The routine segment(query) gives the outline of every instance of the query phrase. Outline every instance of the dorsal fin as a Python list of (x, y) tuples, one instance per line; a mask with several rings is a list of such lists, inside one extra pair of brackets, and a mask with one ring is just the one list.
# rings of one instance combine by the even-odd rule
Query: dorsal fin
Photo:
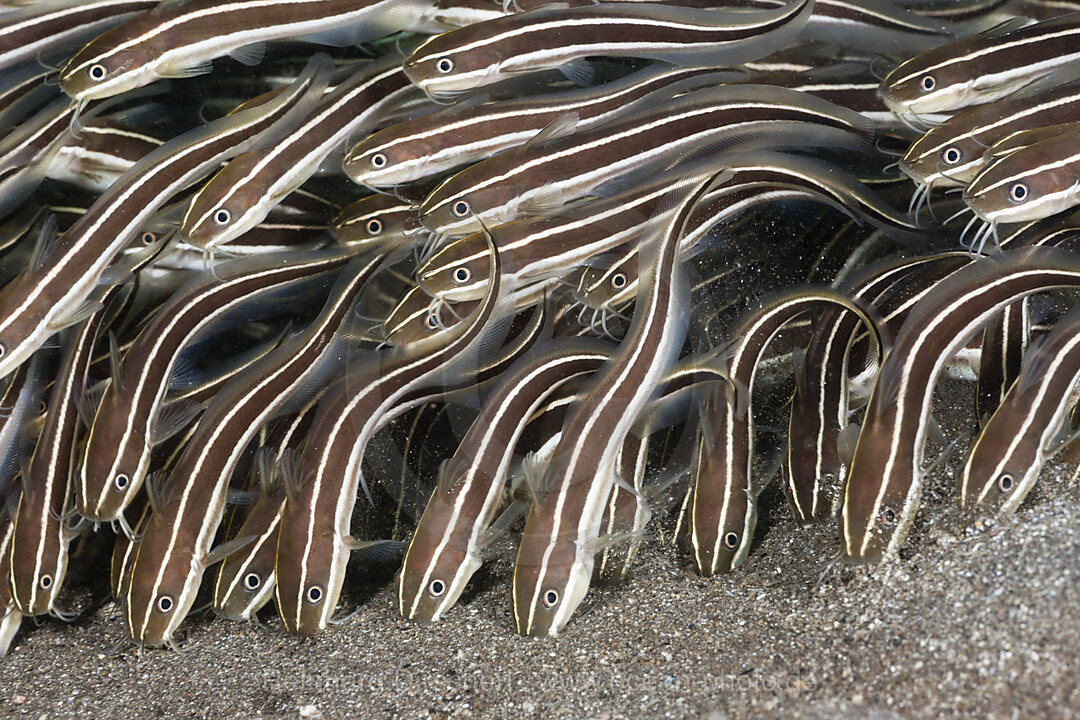
[(112, 378), (118, 386), (122, 384), (122, 368), (120, 351), (118, 342), (114, 331), (111, 328), (108, 332), (109, 358)]
[(49, 214), (42, 223), (31, 257), (29, 264), (30, 268), (36, 270), (44, 266), (52, 248), (59, 235), (57, 219), (55, 215)]
[(556, 118), (520, 147), (520, 150), (526, 152), (541, 146), (552, 140), (567, 136), (573, 133), (580, 121), (579, 115), (574, 112), (568, 112)]

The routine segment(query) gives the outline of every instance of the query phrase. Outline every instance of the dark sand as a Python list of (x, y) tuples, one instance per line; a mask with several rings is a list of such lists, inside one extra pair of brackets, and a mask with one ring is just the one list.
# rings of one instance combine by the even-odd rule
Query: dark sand
[[(71, 627), (51, 619), (36, 629), (29, 621), (0, 667), (0, 716), (29, 717), (201, 718), (478, 717), (490, 718), (791, 717), (809, 718), (897, 717), (1061, 718), (1080, 715), (1080, 678), (1075, 671), (1080, 639), (1074, 561), (1080, 554), (1078, 495), (1064, 467), (1050, 467), (1017, 516), (971, 524), (956, 507), (950, 479), (961, 459), (957, 455), (930, 482), (916, 526), (900, 561), (872, 570), (838, 566), (814, 587), (839, 545), (831, 528), (799, 529), (776, 490), (768, 491), (757, 544), (745, 565), (725, 577), (701, 578), (681, 565), (659, 535), (649, 538), (628, 584), (594, 590), (567, 630), (556, 639), (530, 640), (514, 635), (509, 600), (509, 550), (479, 575), (464, 601), (438, 626), (418, 626), (398, 619), (389, 582), (360, 584), (354, 588), (365, 601), (354, 618), (306, 643), (284, 636), (271, 612), (264, 627), (233, 623), (203, 614), (185, 623), (180, 639), (184, 651), (123, 649), (123, 624), (107, 607)], [(667, 538), (672, 522), (665, 518), (660, 529)]]

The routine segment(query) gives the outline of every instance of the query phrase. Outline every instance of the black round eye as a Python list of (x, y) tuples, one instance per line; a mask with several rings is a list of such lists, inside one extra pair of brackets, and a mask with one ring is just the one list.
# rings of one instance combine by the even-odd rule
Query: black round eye
[(1001, 491), (1006, 492), (1010, 491), (1013, 487), (1015, 482), (1013, 476), (1008, 473), (1003, 473), (998, 479), (998, 486)]
[(942, 161), (947, 165), (954, 166), (960, 162), (962, 158), (962, 153), (958, 147), (951, 146), (942, 151)]
[(114, 484), (117, 490), (125, 490), (129, 483), (129, 476), (124, 473), (120, 473), (115, 476), (114, 480)]
[(142, 243), (147, 246), (153, 244), (157, 239), (156, 234), (150, 231), (142, 232), (141, 239)]
[(107, 68), (101, 64), (94, 64), (88, 68), (87, 73), (91, 80), (98, 81), (103, 80), (108, 74)]
[(381, 153), (376, 153), (371, 156), (370, 161), (371, 165), (375, 168), (382, 168), (387, 165), (388, 159), (385, 154), (380, 152)]
[(1008, 196), (1010, 201), (1018, 204), (1024, 202), (1029, 196), (1029, 190), (1026, 184), (1018, 182), (1013, 184), (1009, 189)]
[(552, 588), (543, 592), (542, 599), (542, 603), (545, 608), (550, 609), (554, 608), (558, 603), (560, 599), (559, 592)]
[(879, 516), (881, 524), (888, 527), (896, 524), (897, 518), (896, 512), (891, 507), (887, 507), (882, 509)]
[(460, 266), (453, 271), (453, 280), (457, 285), (462, 285), (468, 282), (472, 276), (471, 270), (468, 267)]
[(628, 279), (625, 273), (618, 272), (612, 275), (610, 282), (612, 287), (617, 290), (623, 289), (627, 285)]
[(170, 595), (164, 594), (159, 596), (156, 602), (156, 608), (160, 613), (165, 614), (169, 613), (174, 607), (174, 598)]
[(834, 473), (830, 472), (826, 472), (822, 478), (824, 482), (831, 483), (835, 481), (836, 477)]
[(377, 219), (371, 219), (365, 224), (366, 231), (371, 235), (376, 235), (382, 232), (383, 228), (383, 224), (381, 220)]
[(726, 548), (730, 550), (734, 550), (738, 546), (739, 538), (738, 533), (730, 532), (725, 534), (723, 539), (723, 543)]
[(246, 590), (251, 591), (257, 590), (262, 585), (262, 578), (258, 573), (250, 572), (243, 577), (243, 585)]
[(453, 60), (448, 57), (444, 57), (437, 60), (435, 64), (435, 69), (442, 74), (448, 74), (453, 70), (455, 65)]
[(231, 212), (223, 207), (214, 212), (213, 218), (216, 223), (220, 225), (224, 225), (229, 223), (231, 219)]
[(464, 218), (469, 214), (470, 208), (469, 203), (464, 200), (457, 200), (451, 207), (451, 211), (454, 216), (458, 218)]
[(424, 317), (424, 325), (428, 330), (433, 331), (439, 329), (439, 321), (435, 314), (436, 313), (430, 313)]
[(42, 589), (47, 589), (51, 587), (53, 583), (53, 579), (51, 575), (45, 574), (39, 579), (39, 584)]
[(440, 579), (434, 579), (429, 584), (428, 591), (431, 596), (437, 598), (443, 595), (447, 590), (445, 582)]
[(936, 81), (934, 77), (930, 75), (925, 75), (922, 79), (920, 84), (923, 90), (927, 92), (932, 91), (936, 86)]
[(322, 586), (316, 584), (309, 587), (305, 594), (305, 598), (308, 603), (312, 605), (317, 605), (323, 600), (324, 594)]
[(42, 415), (46, 413), (48, 408), (47, 404), (45, 400), (40, 400), (39, 405), (38, 412)]

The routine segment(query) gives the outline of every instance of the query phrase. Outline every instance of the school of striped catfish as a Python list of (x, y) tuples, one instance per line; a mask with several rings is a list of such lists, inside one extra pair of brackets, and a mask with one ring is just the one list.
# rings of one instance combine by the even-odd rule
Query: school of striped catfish
[[(703, 576), (722, 575), (750, 559), (763, 490), (775, 481), (798, 525), (835, 525), (839, 557), (861, 564), (895, 561), (913, 526), (925, 480), (953, 451), (968, 447), (955, 498), (975, 516), (1016, 511), (1049, 459), (1072, 442), (1080, 422), (1074, 391), (1080, 375), (1080, 257), (1070, 245), (1080, 232), (1080, 8), (1073, 0), (321, 0), (0, 0), (0, 656), (9, 650), (24, 617), (71, 620), (100, 606), (65, 581), (69, 564), (107, 569), (115, 613), (134, 645), (177, 647), (182, 621), (204, 604), (233, 620), (278, 619), (286, 632), (306, 638), (364, 610), (349, 599), (347, 576), (375, 568), (394, 580), (401, 617), (427, 624), (449, 615), (495, 547), (517, 547), (509, 591), (517, 633), (552, 636), (570, 624), (593, 583), (615, 582), (632, 594), (634, 554), (650, 535)], [(972, 433), (947, 438), (932, 415), (935, 386), (946, 375), (969, 384)]]

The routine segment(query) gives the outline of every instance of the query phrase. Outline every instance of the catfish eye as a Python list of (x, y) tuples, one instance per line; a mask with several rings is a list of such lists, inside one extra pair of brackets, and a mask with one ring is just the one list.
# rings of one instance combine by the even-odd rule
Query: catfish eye
[(216, 223), (220, 225), (225, 225), (229, 223), (231, 219), (231, 212), (225, 208), (220, 208), (213, 213), (213, 218)]
[(155, 604), (156, 609), (163, 614), (168, 614), (174, 607), (174, 600), (172, 596), (167, 594), (164, 594), (159, 596)]
[(324, 591), (321, 585), (316, 584), (310, 586), (305, 593), (305, 598), (308, 603), (312, 605), (317, 605), (324, 599)]
[(438, 59), (435, 63), (435, 68), (438, 73), (443, 74), (447, 74), (453, 71), (455, 64), (451, 58), (447, 57), (443, 57)]
[(423, 323), (426, 329), (430, 331), (434, 331), (440, 328), (438, 317), (437, 319), (435, 313), (429, 313), (424, 319)]
[(733, 532), (729, 532), (723, 536), (723, 543), (724, 547), (730, 550), (734, 550), (738, 545), (739, 539), (739, 535)]
[(470, 206), (468, 202), (464, 200), (458, 200), (451, 205), (451, 213), (458, 218), (464, 218), (470, 213)]
[(822, 476), (822, 480), (827, 483), (831, 483), (835, 481), (836, 476), (833, 472), (827, 472)]
[(115, 476), (114, 481), (114, 485), (116, 489), (121, 491), (125, 490), (129, 483), (130, 477), (125, 473), (120, 473)]
[(257, 572), (248, 572), (243, 579), (243, 585), (246, 590), (251, 591), (257, 590), (262, 584), (262, 578)]
[(7, 350), (5, 345), (2, 343), (0, 343), (0, 358), (1, 358), (5, 355)]
[(962, 160), (962, 152), (955, 146), (949, 146), (942, 152), (941, 159), (946, 165), (953, 166), (957, 165)]
[(920, 82), (920, 86), (924, 92), (928, 92), (932, 91), (936, 86), (936, 82), (935, 78), (931, 75), (924, 75)]
[(879, 519), (882, 525), (886, 527), (890, 527), (896, 524), (897, 520), (897, 513), (890, 507), (884, 507), (879, 514)]
[(388, 159), (386, 155), (382, 152), (373, 154), (370, 158), (370, 164), (377, 169), (381, 169), (387, 165)]
[(1008, 197), (1011, 202), (1018, 204), (1023, 202), (1029, 198), (1029, 190), (1027, 185), (1021, 182), (1016, 182), (1008, 189)]
[(454, 270), (452, 278), (453, 277), (454, 284), (463, 285), (471, 279), (472, 273), (468, 267), (460, 266)]
[(615, 290), (620, 290), (626, 287), (628, 281), (627, 274), (620, 272), (613, 274), (610, 280), (611, 285)]
[(1015, 481), (1012, 475), (1008, 473), (1003, 473), (998, 479), (997, 485), (1002, 492), (1009, 492), (1014, 486)]
[(376, 235), (382, 232), (383, 228), (383, 224), (381, 220), (377, 219), (371, 219), (365, 224), (366, 231), (371, 235)]
[(49, 574), (45, 574), (40, 577), (39, 584), (41, 588), (47, 590), (52, 586), (53, 582), (53, 577)]
[(101, 64), (94, 64), (88, 68), (87, 73), (90, 79), (96, 81), (101, 81), (107, 76), (108, 72), (107, 68)]
[(446, 591), (446, 585), (444, 581), (440, 579), (433, 579), (428, 586), (428, 592), (432, 597), (437, 598), (443, 595)]
[(39, 401), (38, 413), (42, 415), (46, 413), (48, 408), (46, 401), (43, 399)]
[(543, 606), (547, 609), (553, 609), (558, 603), (560, 599), (559, 592), (553, 588), (550, 588), (543, 592), (541, 601)]
[(141, 241), (144, 245), (148, 246), (154, 243), (157, 239), (157, 235), (150, 231), (144, 231), (141, 236)]

